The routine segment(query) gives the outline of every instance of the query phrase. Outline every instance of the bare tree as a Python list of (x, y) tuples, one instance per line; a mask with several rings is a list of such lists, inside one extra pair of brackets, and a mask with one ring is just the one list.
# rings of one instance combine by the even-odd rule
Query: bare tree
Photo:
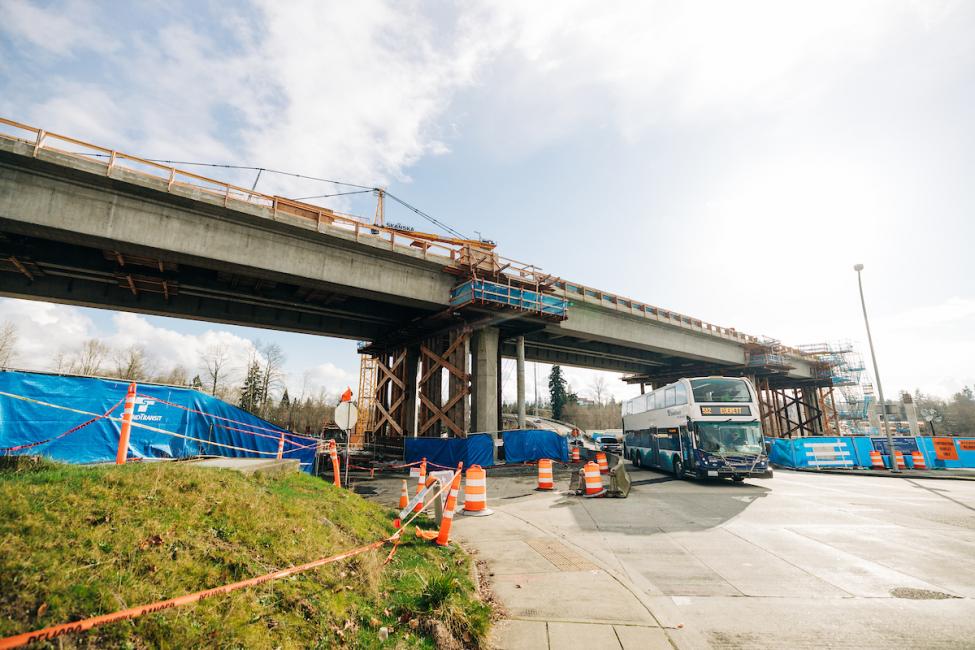
[(190, 384), (189, 372), (183, 365), (176, 365), (167, 373), (160, 375), (155, 379), (161, 383), (182, 386), (186, 386)]
[(258, 342), (254, 345), (260, 352), (264, 359), (261, 371), (261, 393), (262, 400), (260, 411), (262, 417), (267, 417), (269, 412), (272, 400), (272, 391), (283, 385), (283, 366), (286, 358), (280, 347), (276, 343), (262, 344)]
[(69, 356), (65, 350), (62, 349), (55, 353), (52, 359), (52, 369), (58, 373), (69, 372), (71, 363)]
[(18, 334), (16, 325), (12, 322), (6, 321), (0, 328), (0, 368), (4, 368), (9, 366), (15, 361), (17, 354), (17, 350)]
[(228, 348), (225, 344), (220, 343), (216, 343), (207, 347), (201, 355), (201, 360), (209, 386), (212, 395), (216, 396), (219, 387), (221, 379), (226, 379), (227, 372), (226, 367), (229, 361), (230, 356)]
[(83, 343), (81, 348), (69, 366), (69, 371), (76, 374), (85, 375), (97, 375), (101, 373), (105, 362), (110, 352), (110, 348), (104, 343), (97, 339), (88, 339)]
[(134, 381), (139, 381), (147, 379), (151, 373), (151, 362), (143, 346), (133, 345), (125, 349), (115, 351), (113, 357), (115, 368), (115, 376), (119, 378)]
[(600, 405), (604, 404), (604, 398), (608, 395), (609, 391), (607, 382), (604, 376), (597, 374), (590, 385), (590, 388), (595, 404)]

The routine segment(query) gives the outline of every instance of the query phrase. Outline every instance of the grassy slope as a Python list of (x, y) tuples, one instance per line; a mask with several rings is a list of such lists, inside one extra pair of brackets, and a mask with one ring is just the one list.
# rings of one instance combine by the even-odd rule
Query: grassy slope
[[(390, 512), (377, 505), (304, 474), (275, 477), (247, 477), (235, 472), (203, 469), (183, 464), (163, 463), (91, 468), (19, 461), (0, 466), (0, 637), (205, 589), (322, 557), (382, 538), (392, 532)], [(431, 647), (433, 643), (408, 624), (410, 618), (439, 619), (459, 637), (477, 640), (487, 632), (489, 609), (474, 598), (467, 558), (458, 548), (439, 549), (410, 537), (401, 544), (391, 565), (382, 566), (389, 547), (291, 577), (186, 606), (64, 638), (64, 646), (165, 647)], [(378, 626), (389, 625), (393, 631), (386, 643), (378, 641)]]

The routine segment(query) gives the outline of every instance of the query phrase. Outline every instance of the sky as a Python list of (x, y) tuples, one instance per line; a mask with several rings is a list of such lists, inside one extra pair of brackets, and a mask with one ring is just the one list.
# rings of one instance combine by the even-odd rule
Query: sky
[[(975, 382), (975, 264), (973, 258), (975, 195), (975, 2), (893, 0), (686, 2), (322, 2), (108, 2), (0, 0), (0, 116), (147, 157), (264, 167), (385, 187), (461, 232), (498, 241), (500, 253), (570, 280), (790, 344), (849, 341), (868, 351), (853, 264), (864, 263), (864, 283), (885, 394), (916, 389), (945, 396)], [(236, 342), (243, 363), (252, 340), (279, 343), (287, 355), (288, 384), (335, 392), (358, 381), (354, 342), (4, 299), (0, 316), (21, 326), (20, 366), (47, 367), (57, 349), (92, 336), (144, 343), (160, 365), (194, 362), (194, 354), (216, 338)], [(343, 188), (266, 174), (257, 189), (297, 197), (334, 193)], [(368, 196), (322, 198), (320, 204), (369, 216), (375, 208)], [(595, 373), (571, 368), (567, 375), (577, 393), (587, 394)], [(429, 230), (415, 215), (390, 205), (386, 219)], [(226, 180), (252, 183), (253, 172), (206, 171)], [(515, 392), (511, 363), (503, 371), (506, 398)], [(634, 391), (607, 374), (614, 394), (626, 397)]]

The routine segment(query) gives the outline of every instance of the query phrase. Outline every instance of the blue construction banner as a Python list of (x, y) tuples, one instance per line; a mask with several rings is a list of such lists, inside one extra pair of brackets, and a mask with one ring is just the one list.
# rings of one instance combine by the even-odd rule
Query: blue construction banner
[[(919, 451), (917, 440), (913, 437), (894, 437), (893, 440), (895, 450), (899, 451), (908, 456), (915, 451)], [(890, 455), (887, 438), (885, 437), (875, 437), (871, 438), (874, 449), (885, 455)]]
[[(129, 382), (103, 379), (22, 372), (0, 371), (0, 454), (38, 455), (69, 463), (114, 462), (117, 453), (124, 402)], [(303, 470), (311, 471), (316, 449), (316, 440), (294, 434), (216, 398), (192, 389), (138, 383), (127, 457), (138, 459), (183, 458), (204, 455), (233, 457), (276, 458), (280, 440), (284, 438), (283, 458), (298, 459)]]
[(514, 463), (538, 460), (542, 458), (547, 458), (565, 463), (569, 462), (568, 443), (566, 437), (562, 436), (551, 430), (509, 430), (503, 432), (505, 459), (507, 463)]

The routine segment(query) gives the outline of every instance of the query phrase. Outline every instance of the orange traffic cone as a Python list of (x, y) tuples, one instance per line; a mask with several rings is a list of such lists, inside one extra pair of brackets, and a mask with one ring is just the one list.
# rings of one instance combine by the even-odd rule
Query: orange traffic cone
[(401, 494), (399, 500), (399, 510), (402, 510), (406, 508), (409, 502), (408, 487), (407, 481), (405, 479), (402, 481), (402, 485)]
[(338, 458), (336, 441), (333, 439), (329, 441), (329, 453), (330, 455), (333, 473), (333, 482), (336, 487), (341, 487), (341, 479), (340, 464)]
[(442, 546), (448, 545), (450, 532), (452, 521), (456, 507), (457, 497), (460, 487), (463, 462), (458, 463), (457, 471), (452, 481), (444, 509), (440, 530), (436, 541), (437, 545)]

